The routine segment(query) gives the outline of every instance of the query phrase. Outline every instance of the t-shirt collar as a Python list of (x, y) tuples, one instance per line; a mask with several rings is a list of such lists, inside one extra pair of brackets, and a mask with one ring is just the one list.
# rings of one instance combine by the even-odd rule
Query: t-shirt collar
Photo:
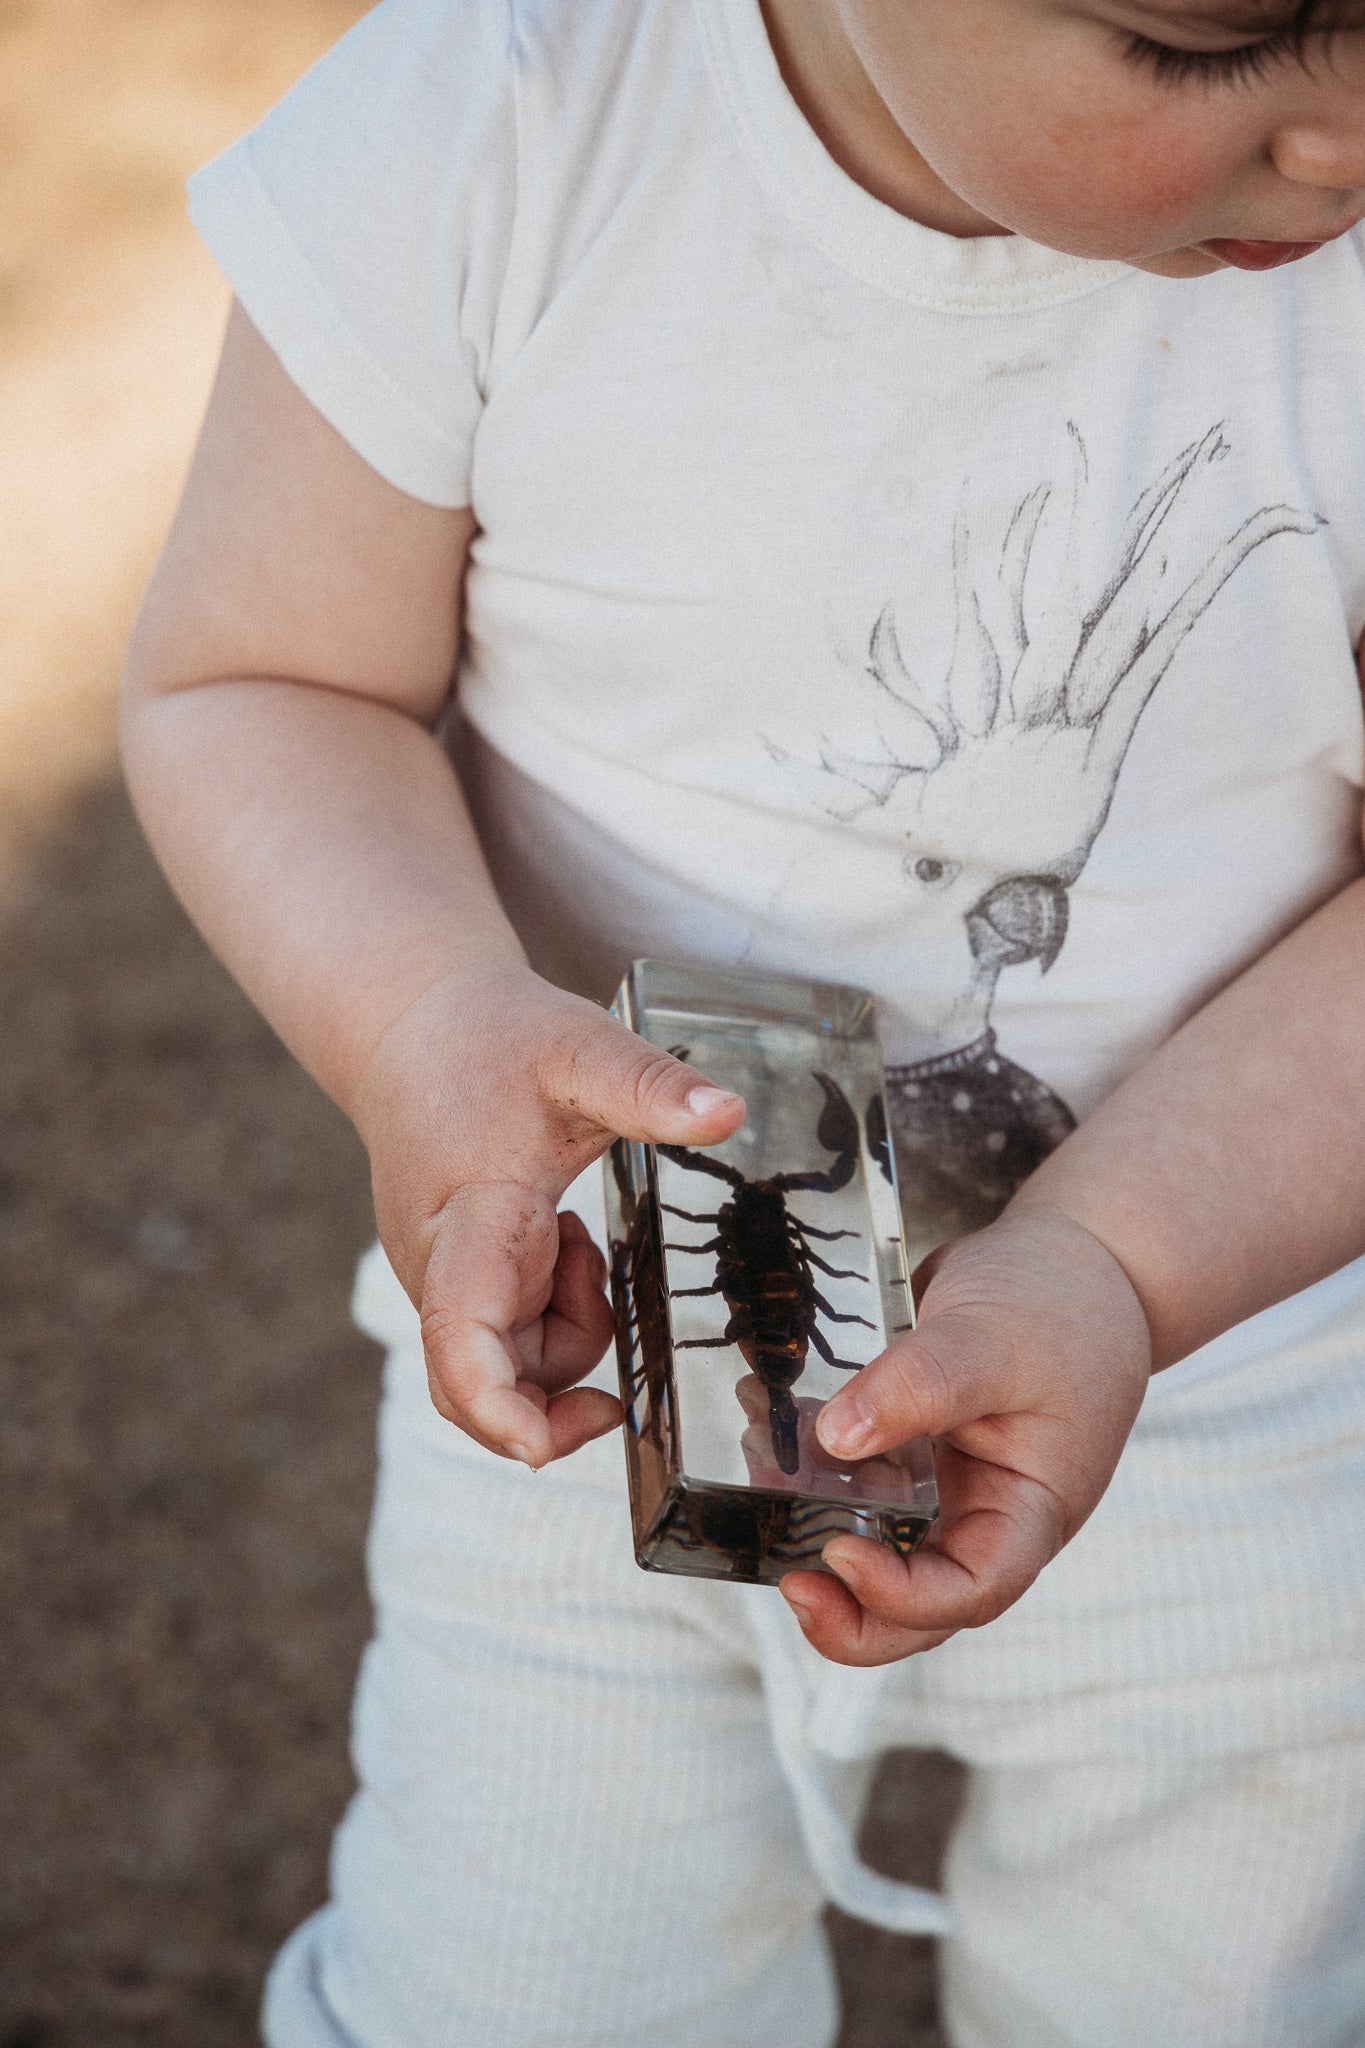
[(961, 314), (1011, 314), (1059, 304), (1137, 275), (1129, 266), (1064, 254), (1014, 235), (959, 239), (916, 224), (869, 193), (834, 162), (788, 91), (769, 39), (758, 0), (693, 0), (713, 79), (744, 149), (764, 185), (802, 232), (834, 261), (880, 291), (928, 309)]

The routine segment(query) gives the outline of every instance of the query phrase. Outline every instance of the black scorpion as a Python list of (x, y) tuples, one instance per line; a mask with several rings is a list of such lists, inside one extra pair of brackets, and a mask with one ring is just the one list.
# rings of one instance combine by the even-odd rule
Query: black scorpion
[(701, 1245), (667, 1245), (669, 1251), (716, 1254), (716, 1277), (711, 1286), (670, 1290), (672, 1297), (722, 1295), (731, 1313), (722, 1336), (681, 1340), (674, 1348), (725, 1348), (735, 1344), (767, 1392), (773, 1452), (779, 1469), (790, 1476), (799, 1470), (798, 1410), (790, 1390), (804, 1371), (810, 1345), (832, 1367), (855, 1372), (859, 1364), (835, 1357), (816, 1320), (820, 1313), (831, 1322), (876, 1327), (866, 1316), (838, 1312), (817, 1289), (813, 1268), (834, 1278), (867, 1281), (867, 1274), (832, 1267), (811, 1248), (810, 1239), (832, 1242), (858, 1235), (854, 1230), (821, 1230), (794, 1215), (785, 1198), (795, 1192), (836, 1193), (851, 1182), (858, 1162), (859, 1132), (856, 1116), (839, 1086), (827, 1074), (813, 1073), (826, 1098), (816, 1130), (821, 1146), (837, 1155), (829, 1170), (777, 1174), (751, 1180), (731, 1165), (685, 1146), (659, 1145), (658, 1152), (680, 1166), (724, 1181), (734, 1193), (715, 1214), (698, 1214), (662, 1203), (665, 1212), (692, 1222), (714, 1224), (717, 1235)]

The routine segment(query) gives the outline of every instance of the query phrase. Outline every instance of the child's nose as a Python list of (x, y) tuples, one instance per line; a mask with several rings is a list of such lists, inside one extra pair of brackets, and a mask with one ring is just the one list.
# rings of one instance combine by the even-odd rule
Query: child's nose
[(1365, 109), (1356, 103), (1348, 117), (1283, 128), (1276, 133), (1271, 146), (1272, 159), (1282, 176), (1294, 182), (1344, 192), (1359, 192), (1365, 198)]

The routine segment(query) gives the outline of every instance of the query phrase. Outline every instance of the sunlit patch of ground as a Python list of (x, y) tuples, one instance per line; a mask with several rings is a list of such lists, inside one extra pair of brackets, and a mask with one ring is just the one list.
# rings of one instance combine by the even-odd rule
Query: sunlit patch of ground
[(111, 758), (113, 684), (136, 597), (168, 520), (207, 390), (226, 304), (224, 288), (184, 218), (182, 194), (186, 173), (245, 127), (364, 8), (355, 0), (0, 0), (0, 879), (18, 838)]

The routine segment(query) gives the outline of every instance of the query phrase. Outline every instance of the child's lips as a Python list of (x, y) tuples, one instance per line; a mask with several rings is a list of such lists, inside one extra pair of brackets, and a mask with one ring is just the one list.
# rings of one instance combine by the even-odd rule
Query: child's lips
[(1290, 242), (1262, 240), (1214, 239), (1203, 241), (1198, 247), (1233, 267), (1249, 270), (1266, 270), (1297, 260), (1318, 250), (1327, 242), (1339, 239), (1360, 224), (1362, 216), (1358, 216), (1315, 240)]
[(1228, 239), (1213, 239), (1201, 243), (1198, 247), (1229, 266), (1250, 271), (1263, 271), (1298, 260), (1320, 249), (1324, 245), (1323, 240), (1296, 242), (1259, 241)]

